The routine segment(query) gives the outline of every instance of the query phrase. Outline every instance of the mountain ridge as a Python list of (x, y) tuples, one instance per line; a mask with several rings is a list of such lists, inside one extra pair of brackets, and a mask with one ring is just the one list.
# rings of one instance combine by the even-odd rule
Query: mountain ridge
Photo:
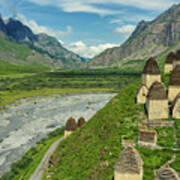
[(163, 13), (158, 16), (157, 18), (150, 22), (142, 21), (138, 24), (136, 28), (129, 38), (119, 47), (107, 49), (100, 54), (95, 57), (92, 61), (82, 66), (86, 67), (102, 67), (117, 66), (121, 66), (125, 62), (129, 60), (143, 60), (152, 56), (156, 56), (164, 51), (168, 48), (176, 43), (180, 38), (180, 33), (178, 30), (180, 27), (180, 4), (174, 5)]
[(9, 37), (14, 39), (16, 42), (24, 45), (36, 51), (41, 54), (47, 55), (54, 61), (56, 68), (59, 63), (58, 69), (59, 68), (63, 67), (68, 68), (73, 68), (77, 66), (82, 63), (84, 59), (78, 55), (70, 51), (63, 47), (59, 41), (54, 37), (48, 35), (44, 33), (36, 34), (34, 34), (32, 30), (27, 26), (18, 20), (12, 18), (6, 19), (8, 20), (3, 20), (2, 16), (0, 14), (0, 31), (1, 31)]

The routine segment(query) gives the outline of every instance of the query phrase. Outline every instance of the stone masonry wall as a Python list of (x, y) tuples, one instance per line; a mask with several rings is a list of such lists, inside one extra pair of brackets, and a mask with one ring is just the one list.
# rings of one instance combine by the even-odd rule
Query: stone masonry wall
[(174, 101), (174, 100), (176, 97), (180, 92), (180, 86), (174, 86), (170, 85), (168, 88), (168, 97), (169, 101), (172, 101), (170, 102)]
[(161, 75), (156, 75), (146, 74), (142, 74), (142, 83), (146, 85), (148, 89), (150, 88), (153, 83), (157, 81), (157, 82), (161, 82)]
[(173, 68), (173, 65), (171, 64), (165, 64), (164, 69), (164, 73), (166, 74), (172, 72)]
[(146, 102), (146, 98), (148, 93), (148, 89), (144, 86), (142, 86), (137, 95), (136, 100), (137, 98), (137, 103), (140, 104), (145, 104)]
[(168, 100), (148, 100), (146, 104), (146, 106), (148, 114), (148, 119), (150, 120), (159, 119), (163, 119), (168, 118), (169, 115)]
[(114, 180), (142, 180), (143, 178), (143, 172), (140, 173), (142, 174), (120, 174), (120, 173), (115, 171), (114, 178)]

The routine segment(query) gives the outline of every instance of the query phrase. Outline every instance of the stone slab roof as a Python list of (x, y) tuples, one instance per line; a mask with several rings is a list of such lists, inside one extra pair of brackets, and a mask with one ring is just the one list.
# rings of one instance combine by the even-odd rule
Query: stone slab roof
[(142, 73), (145, 74), (158, 74), (159, 75), (160, 74), (160, 70), (156, 61), (154, 58), (150, 58), (146, 63), (145, 65)]
[(167, 57), (165, 63), (168, 64), (172, 64), (175, 59), (176, 61), (176, 54), (172, 52), (170, 52)]
[(133, 174), (140, 174), (142, 169), (142, 165), (143, 166), (141, 158), (137, 150), (130, 146), (128, 146), (128, 147), (124, 149), (120, 155), (119, 160), (118, 159), (117, 163), (115, 167), (115, 170), (122, 174), (128, 174), (126, 173)]
[(85, 123), (85, 119), (82, 117), (81, 116), (78, 120), (77, 126), (80, 127)]
[(76, 122), (74, 118), (71, 117), (67, 120), (65, 129), (68, 131), (72, 131), (76, 130), (77, 126)]
[(176, 66), (172, 72), (170, 79), (170, 85), (180, 86), (180, 65), (176, 65)]
[(153, 83), (149, 90), (148, 95), (148, 97), (147, 95), (148, 99), (153, 100), (160, 100), (167, 99), (167, 96), (166, 89), (163, 83), (157, 82), (157, 81)]
[(179, 180), (177, 173), (171, 168), (164, 168), (160, 170), (157, 175), (155, 179), (156, 180)]
[(142, 130), (142, 128), (139, 132), (139, 140), (142, 141), (150, 143), (153, 143), (155, 139), (156, 134), (157, 135), (156, 131), (150, 130)]

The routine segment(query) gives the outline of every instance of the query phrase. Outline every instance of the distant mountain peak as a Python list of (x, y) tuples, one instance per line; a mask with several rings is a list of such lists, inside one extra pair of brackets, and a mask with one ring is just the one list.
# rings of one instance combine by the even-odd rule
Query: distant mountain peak
[(4, 21), (0, 13), (0, 29), (2, 32), (6, 32), (6, 29)]
[(0, 31), (2, 31), (6, 33), (6, 34), (14, 39), (19, 43), (23, 44), (31, 48), (32, 48), (40, 53), (46, 54), (53, 59), (54, 59), (55, 62), (60, 61), (59, 65), (60, 64), (62, 64), (66, 67), (74, 67), (82, 63), (83, 62), (83, 58), (82, 58), (78, 55), (64, 48), (58, 40), (54, 37), (48, 35), (44, 33), (36, 34), (34, 34), (32, 30), (27, 26), (25, 25), (20, 21), (14, 18), (10, 18), (5, 20), (5, 23), (2, 18), (1, 16), (0, 19)]
[(180, 4), (176, 4), (157, 17), (156, 19), (150, 22), (142, 21), (141, 20), (134, 31), (124, 44), (119, 47), (113, 48), (106, 50), (99, 55), (95, 57), (92, 61), (87, 64), (87, 66), (92, 67), (98, 67), (117, 66), (117, 64), (120, 66), (125, 62), (129, 60), (139, 60), (151, 57), (151, 56), (155, 56), (167, 49), (169, 47), (173, 45), (180, 40)]

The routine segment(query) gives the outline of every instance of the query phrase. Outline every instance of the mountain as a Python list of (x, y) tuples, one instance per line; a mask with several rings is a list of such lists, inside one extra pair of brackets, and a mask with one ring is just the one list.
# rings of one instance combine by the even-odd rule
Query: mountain
[(126, 42), (119, 47), (111, 48), (106, 50), (97, 56), (90, 62), (86, 64), (86, 67), (103, 67), (116, 66), (120, 66), (129, 60), (142, 60), (147, 58), (151, 56), (155, 56), (161, 53), (171, 46), (173, 46), (180, 38), (180, 4), (178, 5), (174, 5), (169, 9), (159, 16), (154, 20), (150, 22), (141, 21), (137, 26), (135, 30), (131, 35)]
[(11, 64), (28, 66), (33, 65), (34, 67), (43, 66), (51, 68), (56, 67), (63, 67), (62, 63), (60, 61), (56, 62), (46, 54), (42, 54), (38, 52), (23, 45), (13, 41), (4, 33), (1, 30), (0, 33), (0, 63), (6, 62)]
[[(68, 68), (72, 68), (77, 66), (83, 62), (83, 58), (82, 58), (76, 54), (64, 48), (57, 39), (46, 34), (34, 34), (31, 29), (16, 19), (10, 18), (4, 21), (0, 15), (0, 31), (4, 32), (8, 37), (10, 37), (19, 43), (25, 45), (39, 53), (47, 56), (54, 61), (55, 67), (61, 68), (60, 67)], [(59, 66), (56, 65), (59, 64)]]
[(2, 18), (1, 13), (0, 16), (0, 30), (5, 33), (6, 31), (6, 27)]

